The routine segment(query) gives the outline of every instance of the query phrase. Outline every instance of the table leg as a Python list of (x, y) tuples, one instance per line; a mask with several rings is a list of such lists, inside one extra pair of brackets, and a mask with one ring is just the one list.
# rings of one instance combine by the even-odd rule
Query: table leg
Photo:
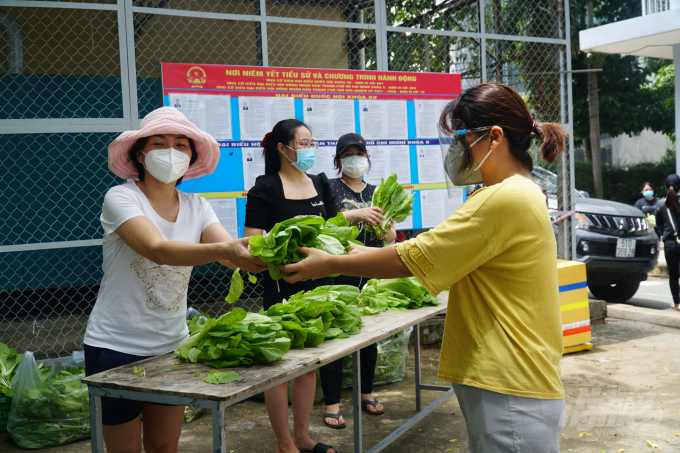
[(362, 420), (361, 397), (361, 376), (360, 351), (358, 350), (352, 353), (353, 373), (353, 379), (354, 427), (354, 453), (363, 453), (362, 440)]
[(416, 406), (416, 410), (420, 412), (422, 408), (421, 391), (421, 372), (420, 349), (420, 328), (419, 324), (415, 324), (413, 332), (414, 334), (414, 347), (415, 369), (415, 386)]
[(216, 402), (212, 408), (213, 439), (213, 453), (226, 453), (226, 437), (225, 414), (225, 410), (226, 406), (224, 402)]
[(93, 453), (104, 453), (104, 449), (102, 427), (101, 396), (95, 395), (90, 390), (89, 395), (90, 416), (91, 434), (91, 447)]

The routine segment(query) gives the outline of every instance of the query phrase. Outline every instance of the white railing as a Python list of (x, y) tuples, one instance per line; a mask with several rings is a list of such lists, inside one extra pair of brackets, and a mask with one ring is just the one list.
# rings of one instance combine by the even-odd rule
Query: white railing
[(642, 0), (642, 14), (643, 16), (660, 12), (666, 11), (670, 9), (670, 0)]

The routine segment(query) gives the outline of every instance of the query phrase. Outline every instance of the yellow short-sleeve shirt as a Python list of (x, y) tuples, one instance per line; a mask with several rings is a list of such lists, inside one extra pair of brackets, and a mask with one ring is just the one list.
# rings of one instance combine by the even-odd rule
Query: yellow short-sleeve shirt
[(514, 176), (496, 185), (476, 191), (462, 207), (437, 227), (397, 246), (398, 254), (409, 269), (433, 295), (450, 287), (446, 321), (439, 368), (439, 379), (510, 395), (544, 399), (560, 399), (564, 397), (559, 364), (563, 349), (562, 327), (557, 278), (556, 243), (544, 195), (538, 186), (525, 178)]

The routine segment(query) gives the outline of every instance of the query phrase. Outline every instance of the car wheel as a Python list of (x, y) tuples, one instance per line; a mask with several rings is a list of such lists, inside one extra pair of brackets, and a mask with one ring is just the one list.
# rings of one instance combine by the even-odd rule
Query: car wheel
[(588, 284), (588, 288), (596, 298), (610, 302), (616, 302), (618, 303), (625, 302), (632, 298), (638, 290), (640, 283), (639, 281), (618, 281), (614, 283), (605, 285), (594, 285)]

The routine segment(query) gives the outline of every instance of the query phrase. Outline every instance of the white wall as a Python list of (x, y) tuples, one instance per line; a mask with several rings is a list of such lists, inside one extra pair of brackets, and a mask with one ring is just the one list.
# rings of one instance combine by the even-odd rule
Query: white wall
[(625, 134), (612, 138), (612, 164), (615, 166), (624, 166), (644, 162), (658, 163), (668, 149), (672, 148), (672, 144), (665, 135), (648, 130), (644, 130), (640, 135), (631, 137)]

